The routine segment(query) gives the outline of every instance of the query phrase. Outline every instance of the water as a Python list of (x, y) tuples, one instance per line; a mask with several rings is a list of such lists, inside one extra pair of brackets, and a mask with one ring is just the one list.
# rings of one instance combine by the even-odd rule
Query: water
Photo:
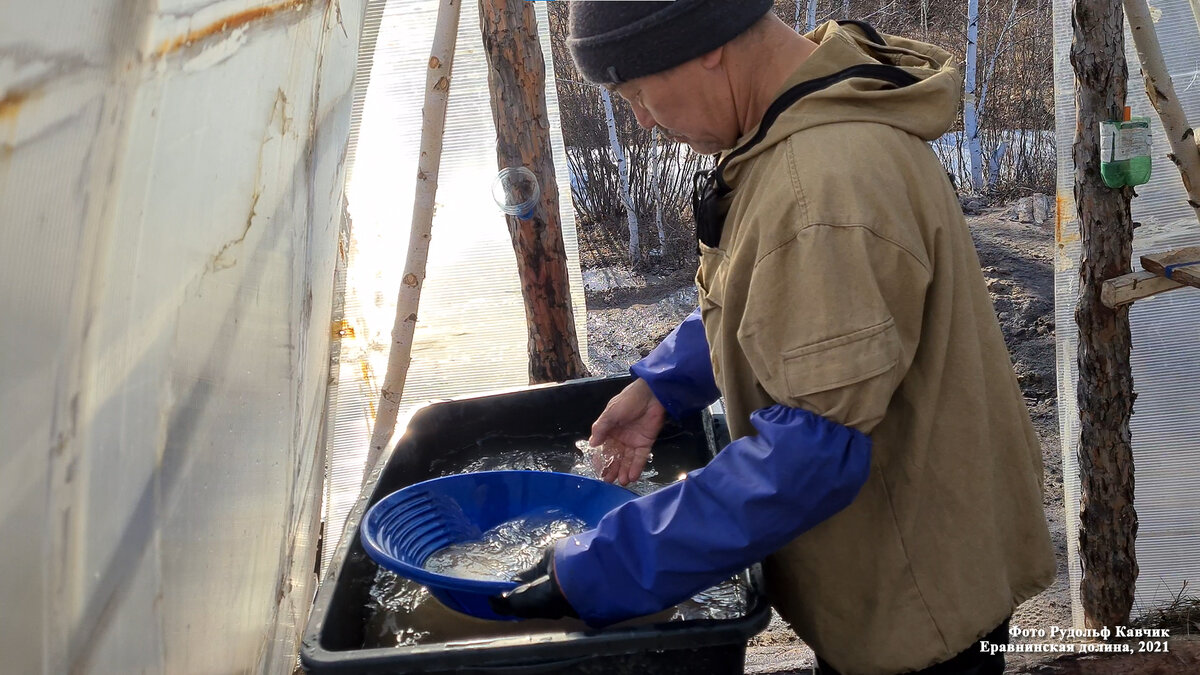
[[(445, 468), (438, 472), (440, 476), (491, 470), (526, 470), (562, 472), (599, 479), (603, 467), (612, 460), (603, 456), (599, 449), (589, 446), (586, 440), (576, 440), (572, 445), (574, 450), (561, 447), (552, 450), (520, 448), (498, 454), (488, 454), (471, 461), (460, 467), (454, 466)], [(661, 476), (653, 464), (653, 453), (648, 458), (646, 467), (638, 479), (624, 487), (642, 497), (680, 478), (683, 472), (679, 472), (672, 478)]]
[(403, 578), (380, 567), (369, 593), (368, 608), (370, 615), (366, 628), (364, 647), (389, 647), (421, 644), (431, 637), (432, 631), (415, 628), (423, 622), (412, 620), (421, 608), (440, 604), (435, 601), (424, 586)]
[[(477, 619), (446, 608), (422, 586), (380, 568), (369, 593), (364, 648), (403, 646), (536, 633), (584, 630), (586, 626), (578, 620), (503, 622)], [(558, 539), (585, 530), (583, 523), (556, 509), (511, 520), (489, 531), (479, 540), (439, 550), (425, 564), (426, 569), (475, 579), (506, 580), (537, 563), (543, 549)], [(596, 478), (605, 458), (577, 436), (489, 437), (434, 462), (431, 468), (439, 476), (490, 470), (523, 470), (556, 471)], [(662, 613), (631, 621), (630, 624), (712, 619), (725, 621), (746, 615), (748, 593), (744, 582), (732, 578)], [(681, 479), (688, 467), (664, 460), (677, 454), (686, 457), (686, 453), (666, 453), (666, 457), (650, 457), (641, 477), (626, 487), (641, 496)], [(671, 438), (661, 439), (658, 447), (671, 442)]]
[[(363, 647), (367, 649), (442, 643), (453, 640), (482, 639), (515, 635), (528, 635), (543, 632), (569, 632), (586, 630), (587, 626), (581, 621), (573, 619), (508, 622), (482, 620), (448, 609), (429, 594), (425, 587), (380, 568), (370, 589)], [(632, 625), (701, 620), (730, 620), (746, 616), (748, 593), (745, 584), (740, 579), (729, 579), (660, 614), (632, 620), (623, 625)]]
[(748, 601), (746, 585), (737, 579), (728, 579), (714, 587), (701, 592), (690, 599), (676, 606), (670, 620), (675, 621), (702, 620), (708, 619), (717, 620), (728, 620), (745, 616)]
[(425, 569), (444, 575), (477, 580), (509, 581), (518, 573), (534, 566), (539, 560), (544, 549), (560, 539), (585, 531), (587, 527), (584, 522), (559, 509), (548, 509), (539, 513), (527, 514), (503, 523), (484, 533), (481, 539), (448, 546), (434, 553), (424, 564)]

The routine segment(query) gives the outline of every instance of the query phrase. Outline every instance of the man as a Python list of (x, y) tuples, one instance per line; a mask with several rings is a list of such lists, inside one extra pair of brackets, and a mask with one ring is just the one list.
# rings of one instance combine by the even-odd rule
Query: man
[(770, 0), (678, 0), (671, 2), (579, 2), (572, 5), (570, 48), (584, 77), (611, 87), (630, 102), (641, 126), (655, 128), (703, 153), (722, 153), (715, 171), (698, 176), (694, 204), (702, 258), (697, 276), (701, 307), (632, 371), (638, 379), (612, 400), (593, 427), (591, 442), (613, 459), (602, 476), (624, 484), (638, 477), (665, 416), (692, 413), (723, 394), (733, 441), (710, 464), (682, 481), (609, 513), (596, 529), (560, 542), (521, 580), (530, 582), (494, 602), (499, 609), (521, 616), (578, 615), (597, 626), (666, 608), (762, 559), (773, 606), (818, 656), (821, 673), (1002, 673), (1004, 656), (981, 654), (977, 640), (1004, 642), (1012, 610), (1054, 580), (1054, 564), (1042, 505), (1040, 452), (955, 194), (929, 146), (954, 122), (961, 83), (948, 53), (933, 46), (877, 34), (866, 25), (829, 23), (808, 36), (797, 35), (770, 13)]

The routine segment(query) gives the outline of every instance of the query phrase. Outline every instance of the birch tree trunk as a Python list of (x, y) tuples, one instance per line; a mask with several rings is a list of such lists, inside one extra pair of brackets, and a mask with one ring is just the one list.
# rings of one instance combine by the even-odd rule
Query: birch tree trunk
[(662, 202), (659, 185), (659, 177), (661, 168), (660, 155), (660, 134), (657, 129), (653, 132), (654, 143), (651, 157), (652, 169), (651, 177), (652, 181), (651, 189), (655, 204), (655, 221), (658, 240), (658, 245), (654, 252), (657, 256), (661, 256), (665, 254), (666, 235), (662, 217)]
[(433, 44), (429, 60), (422, 117), (423, 121), (416, 188), (406, 262), (399, 292), (388, 362), (365, 466), (364, 480), (375, 464), (394, 431), (407, 373), (411, 362), (411, 352), (422, 285), (425, 278), (438, 178), (440, 168), (447, 103), (461, 7), (461, 0), (443, 0), (439, 3)]
[(987, 183), (989, 191), (993, 191), (998, 183), (1000, 175), (1001, 162), (1009, 146), (1009, 141), (1001, 141), (989, 157), (989, 171)]
[[(1124, 6), (1141, 65), (1148, 97), (1160, 117), (1171, 148), (1170, 158), (1179, 170), (1190, 205), (1200, 218), (1200, 147), (1177, 96), (1164, 59), (1146, 0), (1124, 0)], [(1200, 5), (1200, 0), (1194, 0), (1193, 9)]]
[(529, 373), (531, 383), (557, 382), (587, 375), (578, 347), (565, 251), (561, 229), (557, 183), (551, 150), (545, 95), (545, 63), (539, 42), (533, 4), (524, 0), (480, 0), (479, 5), (483, 41), (488, 62), (491, 106), (497, 132), (497, 159), (500, 167), (529, 167), (537, 178), (541, 188), (541, 197), (531, 217), (505, 216), (517, 259), (528, 329)]
[(795, 0), (795, 11), (793, 28), (798, 33), (802, 33), (801, 29), (802, 25), (801, 20), (801, 4), (802, 0)]
[(809, 32), (814, 31), (816, 26), (817, 6), (817, 0), (808, 0), (807, 17), (806, 25)]
[(1103, 281), (1131, 272), (1133, 228), (1130, 210), (1131, 188), (1112, 190), (1103, 183), (1100, 172), (1099, 131), (1100, 121), (1121, 119), (1127, 91), (1127, 68), (1124, 53), (1123, 15), (1120, 0), (1075, 0), (1072, 7), (1073, 41), (1069, 58), (1075, 72), (1077, 120), (1073, 151), (1075, 171), (1075, 195), (1081, 231), (1080, 296), (1074, 314), (1079, 327), (1077, 399), (1080, 417), (1079, 463), (1081, 484), (1079, 549), (1083, 570), (1080, 593), (1087, 628), (1126, 624), (1132, 606), (1138, 569), (1134, 550), (1138, 521), (1134, 506), (1134, 471), (1129, 424), (1135, 399), (1130, 361), (1131, 340), (1127, 306), (1109, 310), (1101, 301)]
[(609, 133), (610, 145), (617, 161), (620, 183), (620, 196), (626, 210), (629, 235), (629, 255), (631, 263), (636, 263), (640, 258), (639, 226), (636, 214), (630, 195), (628, 165), (617, 135), (615, 120), (610, 93), (604, 87), (600, 91), (605, 111)]
[[(1016, 26), (1018, 5), (1019, 0), (1013, 0), (1010, 9), (1008, 16), (999, 35), (996, 39), (994, 48), (986, 67), (982, 83), (978, 85), (979, 93), (977, 99), (977, 110), (985, 110), (987, 104), (989, 87), (994, 75), (996, 67), (1003, 54), (1010, 46), (1012, 42), (1005, 42), (1007, 35)], [(989, 184), (994, 181), (989, 180)]]
[(964, 79), (964, 128), (970, 159), (970, 172), (973, 191), (983, 192), (983, 160), (980, 135), (979, 134), (976, 95), (977, 51), (979, 12), (979, 0), (968, 0), (967, 48)]

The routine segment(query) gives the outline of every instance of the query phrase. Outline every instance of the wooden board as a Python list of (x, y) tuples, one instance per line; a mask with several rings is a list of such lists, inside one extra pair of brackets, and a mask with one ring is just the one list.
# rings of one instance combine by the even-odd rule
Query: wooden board
[(1143, 268), (1148, 271), (1158, 274), (1176, 282), (1200, 288), (1200, 246), (1194, 246), (1180, 249), (1142, 256), (1140, 260)]
[(1110, 308), (1115, 308), (1142, 299), (1168, 291), (1187, 287), (1182, 284), (1150, 271), (1139, 271), (1104, 281), (1101, 293), (1101, 300), (1104, 305)]

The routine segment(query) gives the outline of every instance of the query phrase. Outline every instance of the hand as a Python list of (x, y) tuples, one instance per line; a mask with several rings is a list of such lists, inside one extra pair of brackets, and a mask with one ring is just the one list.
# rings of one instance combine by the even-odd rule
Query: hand
[[(589, 445), (603, 448), (601, 453), (603, 465), (595, 468), (603, 480), (624, 486), (634, 481), (640, 476), (655, 441), (665, 422), (665, 409), (643, 379), (637, 379), (609, 401), (605, 409), (593, 425)], [(593, 463), (601, 459), (593, 455)]]
[(544, 550), (541, 560), (531, 568), (515, 575), (513, 581), (524, 582), (515, 589), (489, 598), (490, 605), (497, 614), (529, 619), (560, 619), (566, 617), (578, 618), (578, 614), (565, 598), (557, 582), (554, 570), (554, 548), (550, 546)]

